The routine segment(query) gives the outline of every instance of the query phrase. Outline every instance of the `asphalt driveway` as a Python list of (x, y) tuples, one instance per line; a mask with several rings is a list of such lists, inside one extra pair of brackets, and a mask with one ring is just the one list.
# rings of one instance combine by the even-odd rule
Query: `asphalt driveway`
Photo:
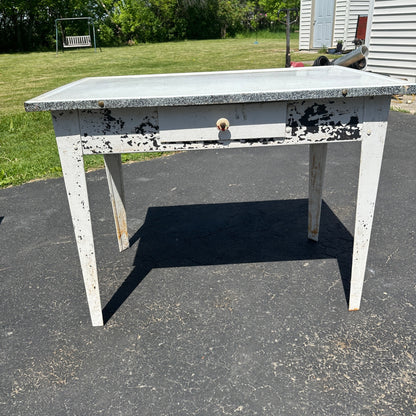
[(119, 254), (104, 170), (88, 174), (105, 327), (91, 327), (66, 196), (62, 179), (40, 181), (0, 191), (0, 288), (1, 294), (0, 413), (6, 415), (314, 415), (416, 415), (416, 116), (391, 111), (361, 310), (348, 313), (347, 302), (359, 158), (359, 143), (329, 145), (320, 239), (317, 244), (306, 240), (307, 217), (308, 149), (302, 146), (181, 153), (162, 158), (124, 166), (131, 249)]

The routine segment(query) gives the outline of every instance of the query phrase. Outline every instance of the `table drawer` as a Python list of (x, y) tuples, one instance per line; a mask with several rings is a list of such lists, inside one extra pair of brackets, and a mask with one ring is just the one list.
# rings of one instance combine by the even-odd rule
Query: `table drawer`
[[(160, 139), (160, 143), (169, 143), (232, 140), (276, 138), (284, 138), (286, 123), (286, 103), (267, 103), (236, 104), (184, 107), (162, 107), (158, 109)], [(225, 117), (229, 122), (229, 129), (224, 131), (218, 129), (216, 125), (217, 120)]]

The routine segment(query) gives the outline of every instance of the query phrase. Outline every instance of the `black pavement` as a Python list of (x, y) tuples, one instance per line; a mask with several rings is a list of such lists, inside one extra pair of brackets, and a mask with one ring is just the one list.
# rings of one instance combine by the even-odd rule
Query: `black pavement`
[(131, 248), (119, 254), (104, 170), (90, 172), (88, 178), (99, 273), (100, 288), (106, 326), (92, 328), (62, 179), (40, 181), (0, 191), (1, 362), (0, 411), (2, 415), (356, 415), (416, 415), (416, 279), (416, 116), (399, 113), (391, 113), (360, 312), (347, 312), (347, 301), (359, 159), (359, 143), (329, 145), (320, 239), (318, 244), (306, 239), (307, 218), (308, 146), (289, 146), (248, 150), (189, 152), (124, 166)]

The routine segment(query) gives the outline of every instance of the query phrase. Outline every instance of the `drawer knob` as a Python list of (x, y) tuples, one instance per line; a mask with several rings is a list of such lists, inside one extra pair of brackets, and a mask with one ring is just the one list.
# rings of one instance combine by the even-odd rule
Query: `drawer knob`
[(222, 131), (228, 130), (228, 129), (230, 125), (229, 121), (225, 118), (220, 118), (216, 123), (217, 128)]

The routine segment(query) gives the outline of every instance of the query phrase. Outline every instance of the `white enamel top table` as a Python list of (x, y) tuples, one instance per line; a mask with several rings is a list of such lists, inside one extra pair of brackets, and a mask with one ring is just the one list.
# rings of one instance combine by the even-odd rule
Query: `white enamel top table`
[[(361, 141), (361, 154), (349, 305), (349, 310), (358, 310), (360, 303), (383, 151), (391, 94), (416, 93), (416, 84), (408, 85), (403, 81), (342, 67), (324, 67), (134, 76), (87, 78), (64, 86), (25, 102), (26, 111), (51, 111), (71, 213), (91, 317), (93, 326), (103, 325), (102, 313), (87, 188), (82, 155), (98, 153), (104, 156), (120, 251), (129, 246), (120, 153), (135, 152), (217, 149), (295, 144), (309, 145), (310, 155), (308, 238), (318, 240), (324, 170), (328, 143), (351, 141)], [(217, 129), (216, 124), (219, 118), (227, 118), (229, 129)]]

